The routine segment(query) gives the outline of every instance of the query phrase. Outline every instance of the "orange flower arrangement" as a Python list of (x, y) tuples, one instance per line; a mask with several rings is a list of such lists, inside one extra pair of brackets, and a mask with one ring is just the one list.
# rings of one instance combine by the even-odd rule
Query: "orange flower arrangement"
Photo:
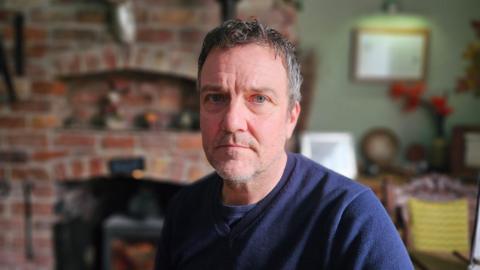
[(453, 108), (448, 105), (448, 97), (445, 95), (438, 95), (432, 96), (428, 99), (421, 98), (426, 89), (426, 85), (422, 82), (413, 84), (407, 84), (400, 82), (396, 82), (391, 85), (390, 92), (391, 99), (402, 99), (404, 102), (403, 110), (407, 112), (413, 111), (418, 107), (422, 107), (429, 111), (434, 118), (436, 128), (437, 136), (444, 137), (444, 124), (446, 117), (453, 113)]

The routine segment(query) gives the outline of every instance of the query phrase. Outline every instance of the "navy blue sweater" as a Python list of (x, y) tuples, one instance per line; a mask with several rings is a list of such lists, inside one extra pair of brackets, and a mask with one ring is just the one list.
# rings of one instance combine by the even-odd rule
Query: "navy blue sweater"
[(248, 212), (231, 228), (222, 216), (222, 204), (220, 200), (222, 181), (217, 174), (213, 174), (182, 190), (172, 201), (158, 248), (156, 260), (156, 269), (346, 269), (414, 269), (397, 232), (383, 207), (370, 189), (325, 168), (300, 155), (288, 154), (287, 165), (280, 181), (270, 193)]

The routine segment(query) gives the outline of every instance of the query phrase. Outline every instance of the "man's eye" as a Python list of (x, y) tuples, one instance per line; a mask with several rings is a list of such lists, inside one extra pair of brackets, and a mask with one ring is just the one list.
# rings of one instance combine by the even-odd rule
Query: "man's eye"
[(208, 94), (205, 98), (205, 99), (207, 102), (216, 103), (222, 103), (226, 101), (226, 97), (224, 95), (218, 94)]
[(266, 96), (262, 95), (255, 95), (251, 97), (251, 101), (255, 103), (261, 104), (266, 102), (267, 100), (268, 102), (268, 98)]

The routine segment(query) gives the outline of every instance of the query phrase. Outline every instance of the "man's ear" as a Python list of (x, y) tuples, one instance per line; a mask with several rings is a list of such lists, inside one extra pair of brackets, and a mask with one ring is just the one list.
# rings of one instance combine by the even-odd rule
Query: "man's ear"
[(301, 107), (299, 102), (297, 100), (289, 112), (287, 118), (288, 116), (287, 123), (287, 139), (290, 139), (292, 135), (296, 125), (301, 111)]

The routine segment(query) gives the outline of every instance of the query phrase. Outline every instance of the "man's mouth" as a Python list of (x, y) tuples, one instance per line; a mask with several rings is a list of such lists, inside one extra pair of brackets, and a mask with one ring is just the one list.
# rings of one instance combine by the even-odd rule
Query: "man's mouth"
[(222, 144), (215, 147), (218, 148), (242, 148), (249, 149), (250, 147), (248, 146), (236, 144)]

